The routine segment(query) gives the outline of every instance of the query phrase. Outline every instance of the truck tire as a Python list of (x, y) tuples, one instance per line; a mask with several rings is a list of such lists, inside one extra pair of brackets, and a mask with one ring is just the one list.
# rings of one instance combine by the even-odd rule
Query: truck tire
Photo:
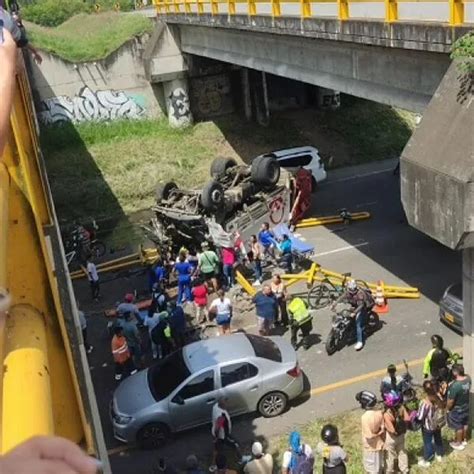
[(254, 183), (264, 186), (275, 186), (279, 180), (280, 174), (280, 167), (278, 163), (274, 157), (270, 156), (262, 156), (264, 157), (259, 157), (252, 162), (251, 171), (251, 178)]
[(178, 186), (173, 182), (168, 182), (163, 184), (159, 183), (156, 188), (156, 200), (157, 204), (160, 204), (163, 200), (167, 200), (169, 197), (172, 190), (177, 189)]
[(225, 202), (224, 201), (224, 190), (221, 184), (216, 181), (210, 180), (203, 188), (201, 194), (201, 204), (205, 210), (211, 213), (216, 213), (224, 209)]
[(210, 173), (211, 177), (215, 179), (225, 174), (228, 169), (237, 165), (237, 162), (231, 158), (227, 158), (219, 157), (215, 159), (211, 162)]

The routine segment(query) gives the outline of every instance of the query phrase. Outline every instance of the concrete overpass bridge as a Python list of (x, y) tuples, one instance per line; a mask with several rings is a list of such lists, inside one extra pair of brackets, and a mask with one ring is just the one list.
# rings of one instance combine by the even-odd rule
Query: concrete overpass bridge
[[(154, 0), (158, 18), (166, 24), (180, 53), (218, 60), (226, 63), (291, 79), (417, 112), (423, 112), (450, 64), (449, 52), (454, 41), (474, 27), (474, 0), (396, 1), (325, 0), (318, 2), (308, 0), (290, 1), (226, 0)], [(163, 77), (163, 66), (171, 67), (170, 61), (165, 66), (162, 51), (152, 58), (149, 69), (150, 77)]]

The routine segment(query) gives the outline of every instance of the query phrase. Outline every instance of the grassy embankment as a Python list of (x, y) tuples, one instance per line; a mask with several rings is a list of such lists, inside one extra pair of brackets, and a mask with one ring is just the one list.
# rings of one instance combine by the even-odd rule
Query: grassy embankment
[(91, 61), (103, 59), (133, 37), (152, 31), (153, 25), (149, 19), (142, 15), (136, 15), (107, 12), (100, 14), (82, 14), (76, 15), (56, 27), (51, 28), (24, 21), (31, 43), (42, 50), (52, 53), (68, 61), (77, 62)]
[[(329, 422), (338, 426), (341, 441), (350, 458), (348, 465), (348, 474), (363, 474), (360, 427), (361, 410), (355, 410), (324, 420), (319, 420), (309, 424), (301, 430), (303, 440), (315, 449), (320, 440), (320, 431), (325, 422)], [(453, 474), (464, 474), (472, 471), (474, 460), (474, 448), (471, 443), (464, 452), (453, 452), (446, 441), (445, 445), (446, 451), (450, 453), (442, 463), (435, 463), (428, 469), (416, 467), (417, 459), (422, 456), (422, 446), (421, 432), (408, 432), (406, 444), (413, 473), (442, 474), (446, 473)], [(282, 456), (288, 445), (287, 436), (271, 439), (268, 451), (272, 453), (277, 464), (276, 472), (280, 472)], [(452, 432), (446, 428), (442, 437), (452, 439)], [(315, 472), (321, 472), (321, 459), (317, 459)]]

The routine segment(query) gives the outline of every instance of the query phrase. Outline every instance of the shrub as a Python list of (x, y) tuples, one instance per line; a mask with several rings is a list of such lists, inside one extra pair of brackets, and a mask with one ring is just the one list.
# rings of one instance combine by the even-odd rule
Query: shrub
[(21, 11), (23, 18), (34, 23), (44, 26), (52, 27), (57, 26), (76, 14), (90, 11), (90, 4), (81, 0), (37, 0), (35, 3), (24, 5)]
[(474, 72), (474, 30), (457, 39), (457, 40), (453, 45), (451, 55), (451, 59), (460, 58), (460, 68), (467, 72)]

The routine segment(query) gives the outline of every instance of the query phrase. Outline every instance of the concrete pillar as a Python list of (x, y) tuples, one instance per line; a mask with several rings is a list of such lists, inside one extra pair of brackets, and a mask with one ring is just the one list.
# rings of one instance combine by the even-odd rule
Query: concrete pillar
[[(463, 249), (463, 269), (462, 273), (463, 297), (463, 360), (466, 373), (472, 377), (474, 376), (474, 247)], [(471, 384), (470, 401), (470, 427), (472, 432), (474, 426), (474, 386)]]
[(318, 104), (319, 108), (335, 110), (335, 109), (339, 108), (340, 104), (340, 92), (322, 87), (319, 87), (317, 97), (318, 95)]
[(253, 102), (255, 106), (255, 114), (257, 122), (261, 125), (266, 126), (269, 124), (270, 117), (269, 110), (268, 97), (266, 81), (266, 77), (264, 72), (256, 71), (252, 71), (250, 84), (252, 92)]
[(249, 72), (248, 68), (241, 68), (242, 98), (243, 105), (245, 118), (250, 121), (252, 116), (251, 97), (250, 93)]
[(188, 93), (188, 83), (186, 78), (181, 78), (168, 81), (163, 83), (164, 94), (166, 101), (166, 106), (169, 123), (172, 127), (180, 128), (188, 126), (192, 124), (193, 120), (191, 112), (190, 101)]

